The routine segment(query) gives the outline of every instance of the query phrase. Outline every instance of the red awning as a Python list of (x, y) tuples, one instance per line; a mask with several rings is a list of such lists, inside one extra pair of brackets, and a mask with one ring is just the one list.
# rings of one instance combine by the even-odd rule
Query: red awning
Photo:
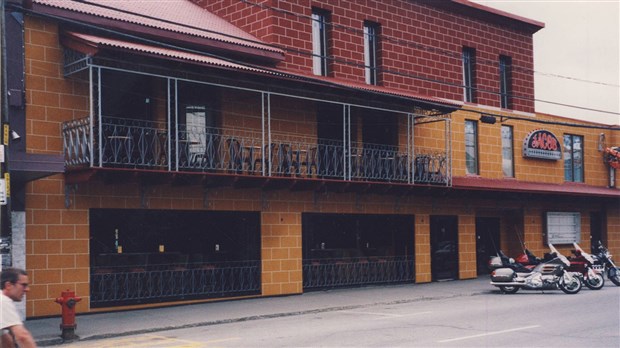
[(597, 186), (593, 186), (581, 183), (568, 183), (558, 184), (529, 182), (510, 179), (492, 179), (477, 177), (453, 177), (453, 188), (458, 189), (462, 189), (486, 191), (525, 193), (566, 195), (575, 196), (594, 196), (612, 198), (620, 198), (620, 190)]

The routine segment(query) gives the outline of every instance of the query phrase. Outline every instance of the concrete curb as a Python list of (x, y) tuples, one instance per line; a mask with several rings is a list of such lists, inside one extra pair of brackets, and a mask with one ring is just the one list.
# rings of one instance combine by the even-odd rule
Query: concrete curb
[[(53, 346), (80, 341), (88, 341), (143, 334), (178, 329), (216, 325), (267, 319), (304, 315), (328, 312), (357, 309), (375, 306), (400, 304), (427, 301), (433, 301), (454, 298), (488, 294), (491, 289), (487, 288), (476, 291), (467, 291), (435, 295), (421, 294), (418, 296), (411, 298), (396, 299), (388, 301), (371, 301), (359, 304), (336, 306), (329, 306), (328, 302), (318, 304), (313, 308), (306, 309), (255, 315), (242, 316), (230, 318), (204, 321), (198, 321), (174, 325), (154, 326), (141, 329), (132, 329), (120, 332), (99, 332), (81, 336), (74, 340), (70, 341), (64, 341), (60, 336), (35, 338), (40, 347)], [(259, 301), (262, 299), (249, 299), (248, 301)], [(340, 289), (336, 291), (346, 292), (346, 289)], [(455, 283), (468, 281), (464, 280), (453, 282)]]

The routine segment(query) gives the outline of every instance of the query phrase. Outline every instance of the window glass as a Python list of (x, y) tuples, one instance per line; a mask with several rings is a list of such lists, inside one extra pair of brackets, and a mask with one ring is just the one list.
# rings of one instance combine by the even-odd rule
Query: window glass
[(368, 84), (377, 85), (377, 52), (378, 48), (377, 41), (378, 29), (378, 25), (367, 21), (364, 25), (364, 47), (365, 69), (365, 73), (366, 83)]
[(505, 56), (500, 56), (499, 68), (500, 76), (500, 106), (503, 108), (512, 109), (512, 89), (511, 72), (511, 68), (512, 64), (511, 57)]
[(504, 177), (514, 177), (514, 167), (513, 134), (513, 128), (510, 126), (501, 126), (502, 152), (502, 168)]
[(478, 160), (477, 137), (477, 122), (469, 120), (465, 120), (465, 144), (466, 166), (466, 174), (478, 174)]
[(463, 71), (464, 97), (464, 101), (469, 102), (475, 102), (475, 91), (474, 78), (475, 70), (474, 72), (475, 56), (475, 50), (472, 48), (464, 47), (462, 56), (463, 62)]
[(566, 134), (564, 137), (564, 159), (565, 181), (578, 182), (584, 182), (583, 149), (583, 137), (581, 136)]
[(327, 15), (322, 11), (314, 10), (312, 14), (312, 34), (313, 56), (313, 73), (316, 75), (327, 76), (328, 73), (327, 68)]

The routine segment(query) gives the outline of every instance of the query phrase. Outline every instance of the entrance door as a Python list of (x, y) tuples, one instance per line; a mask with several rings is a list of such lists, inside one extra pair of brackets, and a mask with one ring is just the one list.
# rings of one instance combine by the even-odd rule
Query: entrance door
[(500, 219), (498, 218), (478, 217), (480, 218), (476, 218), (476, 245), (477, 267), (477, 275), (484, 275), (489, 273), (488, 266), (488, 261), (491, 255), (496, 255), (499, 249), (500, 227)]
[(599, 212), (590, 212), (590, 236), (591, 246), (597, 245), (600, 240), (603, 244), (607, 246), (606, 235), (604, 228), (605, 225), (603, 215)]
[(455, 216), (431, 216), (430, 222), (431, 242), (431, 264), (432, 280), (434, 281), (458, 279), (458, 218)]

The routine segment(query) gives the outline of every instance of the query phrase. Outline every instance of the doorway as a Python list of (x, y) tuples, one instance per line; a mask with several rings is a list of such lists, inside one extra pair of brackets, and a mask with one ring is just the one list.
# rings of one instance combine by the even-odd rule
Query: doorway
[(500, 219), (492, 217), (476, 217), (476, 246), (477, 268), (477, 275), (484, 275), (489, 273), (488, 266), (488, 261), (491, 256), (496, 255), (500, 244), (499, 237), (500, 239)]
[(605, 228), (606, 224), (604, 220), (604, 215), (599, 212), (590, 212), (590, 238), (591, 246), (598, 244), (599, 240), (603, 245), (607, 245)]
[(431, 216), (430, 222), (431, 262), (432, 281), (451, 280), (458, 279), (459, 268), (458, 265), (458, 218), (455, 216)]

